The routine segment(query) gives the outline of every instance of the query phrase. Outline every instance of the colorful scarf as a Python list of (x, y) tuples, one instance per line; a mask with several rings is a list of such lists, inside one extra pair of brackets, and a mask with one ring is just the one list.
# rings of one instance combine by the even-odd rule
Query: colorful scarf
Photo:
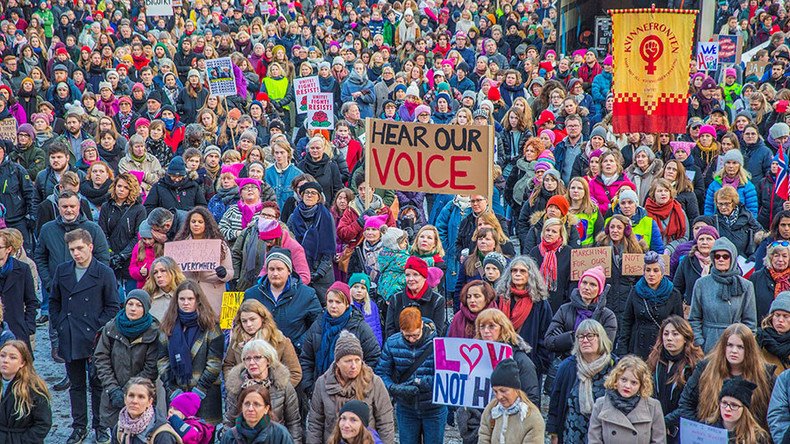
[(557, 275), (558, 263), (556, 254), (562, 246), (562, 240), (561, 238), (552, 243), (548, 243), (542, 240), (539, 246), (539, 250), (543, 258), (540, 268), (541, 273), (546, 281), (549, 291), (554, 291), (557, 287)]
[(660, 205), (651, 198), (647, 197), (644, 207), (647, 211), (648, 216), (652, 217), (656, 222), (663, 238), (668, 241), (671, 241), (682, 238), (686, 233), (686, 219), (681, 205), (677, 200), (673, 199), (665, 205)]
[(263, 206), (263, 202), (260, 201), (253, 205), (246, 205), (241, 198), (238, 202), (238, 208), (241, 214), (241, 230), (245, 229), (249, 224), (257, 213), (260, 212)]
[(698, 260), (700, 264), (702, 271), (701, 269), (700, 277), (706, 276), (710, 273), (710, 269), (712, 261), (709, 255), (704, 255), (699, 252), (695, 250), (694, 255)]
[(126, 407), (122, 408), (118, 417), (118, 430), (119, 442), (131, 442), (131, 438), (139, 435), (147, 429), (153, 419), (154, 419), (155, 413), (153, 406), (149, 406), (138, 418), (134, 419), (129, 415)]
[(790, 290), (790, 268), (788, 268), (783, 271), (776, 271), (772, 269), (769, 269), (769, 272), (776, 285), (775, 284), (774, 297), (776, 297), (781, 292)]
[(509, 299), (504, 299), (501, 303), (501, 310), (513, 324), (515, 330), (519, 331), (528, 317), (533, 307), (533, 301), (532, 299), (526, 290), (519, 290), (511, 287), (509, 293)]

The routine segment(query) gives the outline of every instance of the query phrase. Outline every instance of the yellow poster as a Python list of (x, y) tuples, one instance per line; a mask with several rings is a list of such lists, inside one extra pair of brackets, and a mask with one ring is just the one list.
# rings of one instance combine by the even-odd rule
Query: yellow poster
[(694, 27), (697, 11), (652, 8), (648, 9), (633, 9), (611, 10), (613, 29), (613, 76), (612, 91), (614, 96), (613, 121), (614, 133), (644, 132), (649, 133), (684, 133), (687, 117), (688, 85), (694, 40)]
[(244, 292), (224, 292), (222, 300), (220, 320), (220, 329), (225, 330), (232, 328), (232, 322), (244, 298)]

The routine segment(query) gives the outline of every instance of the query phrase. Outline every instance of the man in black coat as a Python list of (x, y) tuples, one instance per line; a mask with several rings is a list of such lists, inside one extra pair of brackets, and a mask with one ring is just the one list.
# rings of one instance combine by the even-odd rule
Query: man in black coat
[(35, 288), (31, 269), (27, 264), (14, 258), (14, 249), (12, 245), (12, 237), (9, 230), (3, 228), (0, 232), (0, 296), (3, 306), (3, 318), (16, 338), (23, 341), (30, 347), (30, 336), (34, 334), (36, 330), (35, 318), (39, 303), (35, 293)]
[[(114, 273), (107, 265), (98, 261), (93, 254), (93, 238), (87, 230), (77, 228), (65, 234), (64, 238), (72, 259), (59, 265), (53, 276), (50, 299), (50, 311), (52, 318), (52, 325), (58, 330), (60, 354), (66, 362), (66, 370), (71, 383), (70, 394), (73, 432), (68, 442), (82, 442), (87, 434), (87, 389), (89, 362), (99, 330), (118, 313), (120, 307), (117, 284)], [(91, 377), (90, 383), (92, 414), (92, 423), (96, 433), (97, 442), (109, 442), (108, 430), (100, 430), (99, 421), (100, 402), (102, 387), (97, 378)]]
[(15, 228), (22, 232), (24, 247), (29, 256), (32, 252), (33, 244), (31, 230), (34, 225), (35, 213), (35, 189), (27, 171), (16, 162), (10, 160), (7, 150), (9, 146), (0, 142), (0, 182), (2, 186), (0, 193), (0, 202), (5, 206), (6, 212), (5, 217), (6, 227)]
[(167, 169), (166, 176), (159, 180), (151, 189), (146, 198), (144, 206), (149, 214), (157, 207), (168, 209), (174, 209), (188, 211), (197, 206), (206, 206), (207, 204), (204, 193), (199, 183), (188, 178), (185, 162), (181, 156), (175, 156), (171, 161)]

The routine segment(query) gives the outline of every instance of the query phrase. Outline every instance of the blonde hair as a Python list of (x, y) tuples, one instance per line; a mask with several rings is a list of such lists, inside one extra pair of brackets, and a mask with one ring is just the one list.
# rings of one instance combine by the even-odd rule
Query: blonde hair
[(494, 212), (489, 209), (484, 211), (478, 216), (477, 221), (478, 227), (481, 221), (492, 227), (496, 234), (495, 238), (500, 245), (501, 245), (509, 241), (509, 239), (502, 228), (501, 224)]
[[(594, 214), (599, 211), (597, 206), (593, 204), (590, 195), (589, 185), (587, 181), (580, 177), (574, 177), (569, 181), (566, 194), (568, 201), (571, 205), (569, 210), (569, 214)], [(573, 183), (579, 183), (584, 190), (584, 196), (581, 200), (581, 203), (579, 207), (575, 209), (572, 206), (572, 201), (569, 190)]]
[(14, 406), (14, 411), (16, 418), (20, 420), (30, 414), (33, 408), (33, 394), (37, 394), (45, 398), (46, 402), (50, 403), (50, 394), (48, 391), (46, 383), (39, 377), (34, 368), (32, 355), (26, 343), (20, 340), (13, 339), (6, 342), (0, 349), (0, 351), (8, 347), (12, 347), (16, 349), (21, 356), (24, 365), (18, 370), (12, 382), (11, 390), (15, 399)]
[(721, 197), (721, 198), (731, 200), (734, 206), (738, 206), (740, 203), (740, 197), (736, 189), (729, 185), (724, 185), (722, 188), (715, 192), (714, 199), (717, 200)]
[(627, 370), (631, 370), (634, 375), (640, 382), (639, 395), (643, 398), (648, 398), (652, 396), (654, 389), (650, 370), (646, 363), (639, 357), (633, 355), (629, 355), (622, 358), (607, 376), (604, 384), (605, 388), (617, 391), (617, 383), (619, 379)]
[[(276, 349), (279, 345), (285, 341), (285, 335), (279, 330), (271, 313), (262, 303), (254, 299), (249, 299), (242, 302), (233, 320), (229, 344), (229, 349), (232, 349), (255, 338), (264, 340)], [(241, 324), (241, 313), (256, 313), (262, 320), (262, 326), (253, 336), (249, 335), (243, 328)]]
[[(445, 255), (445, 251), (442, 245), (441, 239), (437, 228), (433, 225), (428, 224), (420, 228), (416, 234), (410, 251), (416, 255), (435, 254), (443, 257)], [(428, 252), (424, 252), (419, 250), (418, 242), (421, 234), (427, 231), (432, 232), (436, 241), (436, 245), (434, 251)]]
[(480, 326), (484, 324), (489, 324), (493, 323), (500, 326), (500, 337), (498, 342), (507, 343), (513, 345), (517, 345), (521, 339), (521, 338), (515, 330), (513, 325), (509, 318), (500, 310), (496, 308), (488, 308), (479, 313), (475, 321), (475, 339), (482, 339), (480, 332)]

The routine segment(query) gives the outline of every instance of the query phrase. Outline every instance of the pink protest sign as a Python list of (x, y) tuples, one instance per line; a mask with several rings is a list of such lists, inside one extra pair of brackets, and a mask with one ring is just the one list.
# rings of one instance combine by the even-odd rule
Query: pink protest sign
[(501, 360), (512, 357), (513, 351), (509, 345), (495, 342), (457, 338), (436, 338), (434, 341), (435, 373), (433, 391), (433, 403), (465, 407), (484, 408), (492, 398), (490, 379), (492, 371)]

